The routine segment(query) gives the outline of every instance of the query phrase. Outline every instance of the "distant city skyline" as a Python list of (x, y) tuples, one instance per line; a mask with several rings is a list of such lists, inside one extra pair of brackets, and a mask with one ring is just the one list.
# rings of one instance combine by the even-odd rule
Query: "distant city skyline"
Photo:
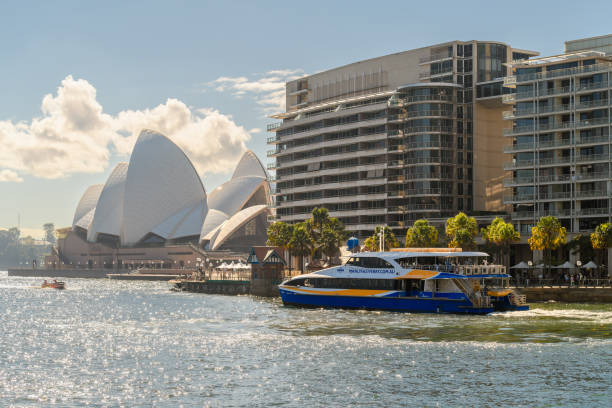
[(478, 2), (441, 2), (415, 9), (405, 2), (386, 2), (383, 10), (374, 10), (368, 2), (290, 4), (278, 2), (255, 3), (245, 2), (184, 2), (170, 6), (161, 2), (82, 4), (78, 2), (44, 3), (27, 7), (19, 3), (0, 6), (0, 48), (7, 63), (0, 66), (0, 228), (16, 227), (19, 215), (24, 233), (36, 236), (44, 223), (53, 222), (58, 228), (70, 225), (77, 200), (89, 185), (104, 182), (117, 162), (126, 161), (136, 136), (142, 127), (163, 131), (185, 150), (203, 178), (207, 193), (226, 179), (245, 150), (252, 149), (265, 164), (267, 115), (284, 109), (284, 82), (304, 75), (365, 59), (448, 41), (480, 39), (506, 42), (520, 48), (538, 51), (544, 56), (562, 53), (564, 41), (610, 33), (609, 17), (612, 7), (608, 2), (571, 3), (518, 1), (501, 9)]

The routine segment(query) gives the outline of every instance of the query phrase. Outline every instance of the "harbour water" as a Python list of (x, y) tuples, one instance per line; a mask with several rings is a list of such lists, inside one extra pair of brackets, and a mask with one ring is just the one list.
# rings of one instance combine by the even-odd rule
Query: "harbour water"
[(612, 406), (612, 305), (547, 303), (534, 305), (532, 311), (480, 316), (428, 315), (338, 310), (308, 310), (285, 307), (277, 300), (170, 292), (166, 282), (129, 282), (100, 279), (70, 279), (64, 291), (37, 288), (41, 278), (8, 278), (5, 271), (0, 276), (0, 405), (15, 406), (262, 406), (446, 406), (540, 406)]

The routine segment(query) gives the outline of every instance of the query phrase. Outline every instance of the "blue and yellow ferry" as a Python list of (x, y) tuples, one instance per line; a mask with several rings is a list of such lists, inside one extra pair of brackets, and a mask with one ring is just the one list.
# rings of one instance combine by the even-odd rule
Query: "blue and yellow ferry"
[(508, 311), (529, 310), (524, 297), (508, 287), (510, 276), (506, 274), (504, 266), (478, 264), (489, 255), (483, 252), (464, 252), (459, 249), (431, 248), (410, 249), (406, 248), (387, 252), (369, 252), (353, 254), (345, 264), (294, 277), (283, 282), (279, 287), (283, 304), (304, 307), (344, 308), (433, 313), (487, 314), (496, 311)]

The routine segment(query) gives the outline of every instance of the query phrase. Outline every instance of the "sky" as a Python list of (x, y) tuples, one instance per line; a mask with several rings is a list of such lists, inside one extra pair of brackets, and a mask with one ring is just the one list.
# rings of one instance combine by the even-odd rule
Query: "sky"
[(258, 1), (115, 1), (93, 2), (71, 1), (4, 1), (0, 3), (0, 190), (0, 229), (20, 225), (25, 232), (38, 236), (46, 221), (61, 227), (70, 225), (79, 198), (89, 185), (104, 182), (116, 164), (129, 159), (129, 153), (141, 128), (160, 130), (183, 148), (199, 171), (208, 192), (229, 178), (242, 153), (251, 148), (266, 165), (266, 125), (277, 121), (267, 116), (284, 109), (283, 85), (287, 80), (361, 60), (453, 40), (488, 40), (505, 42), (514, 47), (539, 51), (543, 56), (563, 53), (563, 41), (612, 33), (612, 1), (516, 1), (511, 2), (465, 1), (410, 2), (406, 1)]

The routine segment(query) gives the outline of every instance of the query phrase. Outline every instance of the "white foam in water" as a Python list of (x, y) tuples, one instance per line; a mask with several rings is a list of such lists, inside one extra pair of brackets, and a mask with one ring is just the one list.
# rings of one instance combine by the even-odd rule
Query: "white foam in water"
[(591, 311), (575, 309), (564, 310), (560, 309), (553, 310), (537, 309), (532, 309), (528, 311), (521, 311), (501, 313), (495, 313), (494, 316), (502, 317), (510, 319), (519, 318), (539, 318), (546, 317), (562, 319), (593, 321), (603, 323), (612, 323), (612, 312), (604, 311), (599, 312), (597, 311)]

